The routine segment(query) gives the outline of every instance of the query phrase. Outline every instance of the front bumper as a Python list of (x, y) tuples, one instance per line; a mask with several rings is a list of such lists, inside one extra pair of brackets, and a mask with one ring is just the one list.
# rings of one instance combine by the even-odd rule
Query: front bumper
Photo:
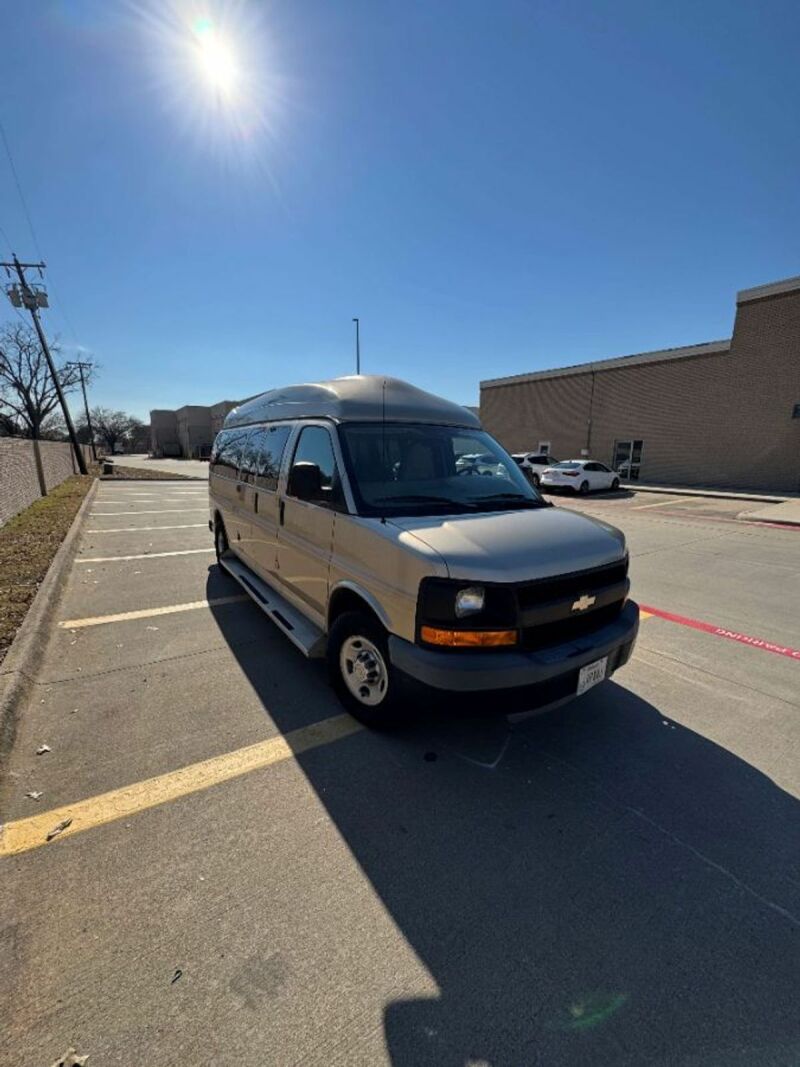
[(630, 658), (639, 627), (639, 607), (629, 600), (617, 618), (593, 632), (568, 642), (533, 651), (482, 651), (478, 652), (444, 651), (422, 647), (391, 634), (389, 638), (389, 652), (393, 667), (432, 688), (461, 692), (508, 689), (533, 686), (538, 688), (537, 703), (548, 704), (565, 698), (576, 693), (578, 671), (587, 664), (608, 655), (607, 678)]

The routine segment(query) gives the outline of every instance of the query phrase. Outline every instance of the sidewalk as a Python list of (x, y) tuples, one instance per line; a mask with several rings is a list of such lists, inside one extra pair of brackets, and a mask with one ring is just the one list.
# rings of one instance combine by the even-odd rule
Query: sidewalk
[(748, 521), (769, 523), (800, 527), (800, 499), (792, 499), (753, 511), (744, 511), (740, 513), (739, 517)]
[(739, 491), (708, 487), (696, 487), (686, 488), (678, 486), (659, 486), (636, 482), (622, 482), (622, 488), (637, 492), (648, 492), (682, 496), (699, 496), (713, 498), (761, 502), (773, 504), (779, 504), (785, 502), (795, 502), (800, 503), (800, 494), (773, 494), (755, 491)]

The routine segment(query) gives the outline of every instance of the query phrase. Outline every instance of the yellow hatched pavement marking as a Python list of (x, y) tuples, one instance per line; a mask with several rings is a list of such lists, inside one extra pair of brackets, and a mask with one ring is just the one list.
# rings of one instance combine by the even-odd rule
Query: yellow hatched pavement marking
[(240, 594), (156, 608), (144, 609), (121, 613), (104, 615), (79, 619), (62, 620), (58, 622), (58, 627), (62, 629), (76, 629), (112, 623), (142, 619), (234, 603), (251, 600), (247, 594)]
[[(61, 841), (76, 834), (203, 790), (226, 781), (292, 758), (302, 753), (351, 735), (364, 728), (345, 713), (270, 739), (93, 797), (8, 823), (0, 829), (0, 857), (14, 855)], [(47, 838), (54, 828), (69, 822), (49, 843)]]

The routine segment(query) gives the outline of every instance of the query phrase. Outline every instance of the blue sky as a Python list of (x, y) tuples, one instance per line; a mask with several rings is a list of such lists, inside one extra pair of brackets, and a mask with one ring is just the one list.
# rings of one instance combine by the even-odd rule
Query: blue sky
[[(93, 400), (144, 415), (151, 408), (235, 398), (277, 385), (352, 372), (352, 315), (361, 317), (363, 369), (403, 377), (464, 403), (476, 403), (480, 378), (730, 336), (735, 290), (800, 273), (799, 6), (794, 2), (600, 2), (289, 0), (231, 3), (40, 0), (0, 8), (1, 114), (57, 300), (46, 326), (103, 363)], [(236, 87), (231, 100), (214, 92), (195, 61), (199, 18), (236, 54)], [(0, 151), (0, 225), (21, 257), (37, 256), (6, 160)]]

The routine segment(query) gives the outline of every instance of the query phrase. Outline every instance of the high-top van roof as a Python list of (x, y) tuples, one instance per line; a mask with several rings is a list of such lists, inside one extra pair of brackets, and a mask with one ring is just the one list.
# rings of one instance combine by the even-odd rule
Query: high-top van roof
[(466, 408), (419, 389), (399, 379), (377, 375), (353, 375), (327, 381), (298, 385), (267, 391), (232, 410), (225, 418), (224, 429), (268, 421), (296, 418), (326, 417), (336, 421), (378, 421), (423, 423), (480, 428), (480, 419)]

